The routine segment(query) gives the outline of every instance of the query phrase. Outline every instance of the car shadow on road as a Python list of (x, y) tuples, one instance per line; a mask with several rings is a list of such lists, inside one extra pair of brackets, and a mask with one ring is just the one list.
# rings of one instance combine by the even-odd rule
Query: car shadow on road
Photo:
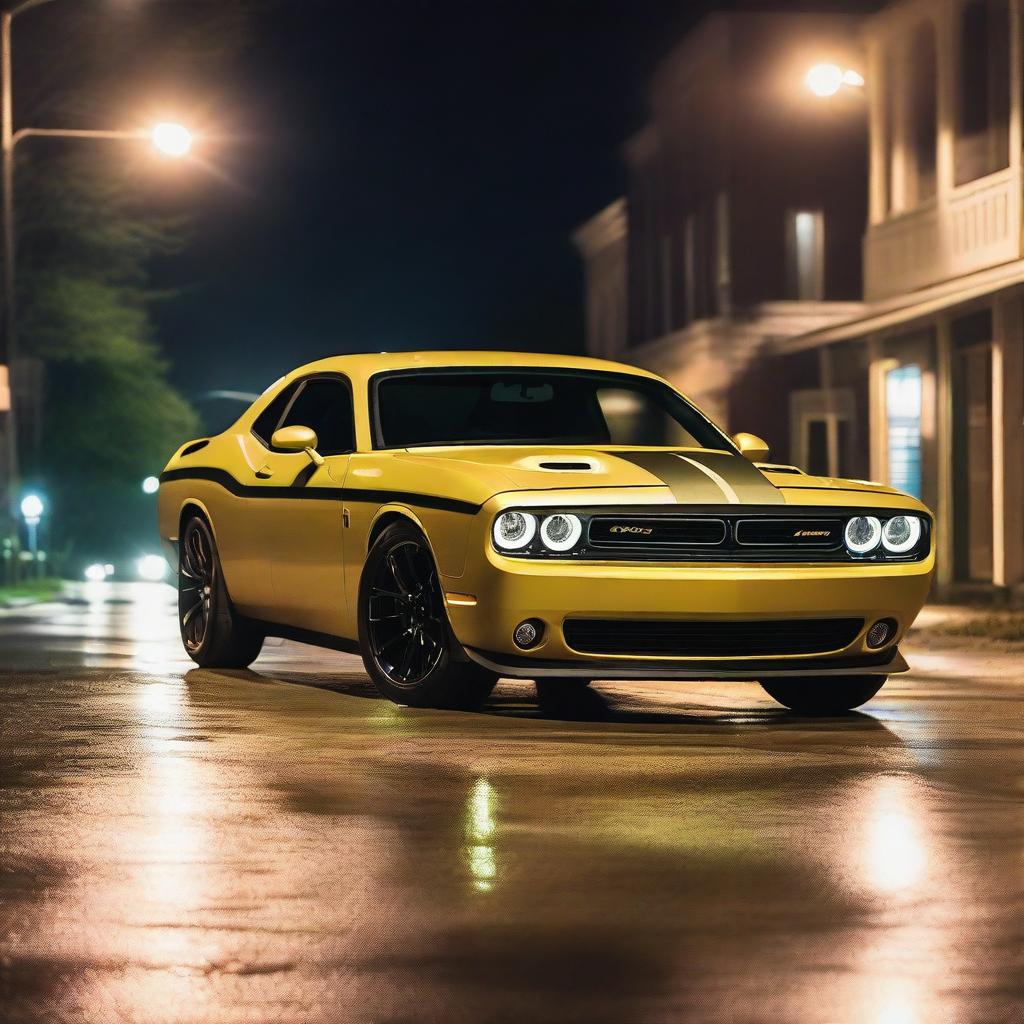
[[(665, 690), (646, 690), (644, 686), (603, 688), (599, 685), (539, 696), (531, 681), (501, 680), (488, 701), (475, 710), (458, 712), (409, 709), (419, 714), (469, 715), (490, 718), (577, 723), (740, 728), (746, 730), (761, 728), (856, 734), (873, 733), (900, 743), (897, 736), (874, 716), (857, 710), (840, 715), (813, 717), (797, 715), (784, 708), (752, 702), (746, 708), (721, 703), (721, 694), (711, 693), (697, 703), (692, 692), (680, 692), (678, 702), (666, 698)], [(312, 687), (356, 698), (379, 702), (386, 702), (366, 675), (357, 670), (325, 673), (255, 671), (251, 670), (194, 670), (186, 674), (186, 682), (217, 676), (260, 683), (281, 683)]]

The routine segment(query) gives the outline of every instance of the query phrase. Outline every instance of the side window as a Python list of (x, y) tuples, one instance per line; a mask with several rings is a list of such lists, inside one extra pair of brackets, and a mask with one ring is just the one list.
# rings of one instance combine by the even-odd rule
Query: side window
[(281, 390), (278, 394), (255, 420), (252, 427), (253, 434), (269, 447), (272, 435), (276, 429), (285, 410), (300, 385), (299, 383), (292, 383)]
[(353, 411), (351, 392), (345, 382), (338, 378), (324, 378), (308, 379), (292, 404), (281, 426), (301, 425), (312, 428), (317, 434), (319, 453), (325, 456), (351, 452), (355, 449)]

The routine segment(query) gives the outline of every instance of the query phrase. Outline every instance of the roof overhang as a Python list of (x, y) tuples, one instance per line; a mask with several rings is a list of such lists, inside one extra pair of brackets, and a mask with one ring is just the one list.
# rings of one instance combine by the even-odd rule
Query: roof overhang
[(865, 304), (863, 315), (799, 335), (776, 341), (772, 349), (779, 353), (793, 353), (863, 336), (891, 331), (965, 303), (969, 303), (1005, 289), (1024, 286), (1024, 259), (1014, 261), (909, 293), (904, 293), (881, 301)]

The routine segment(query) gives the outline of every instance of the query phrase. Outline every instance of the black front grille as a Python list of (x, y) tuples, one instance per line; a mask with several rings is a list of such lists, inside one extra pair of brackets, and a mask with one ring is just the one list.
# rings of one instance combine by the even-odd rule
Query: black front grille
[(795, 549), (814, 548), (824, 550), (833, 550), (842, 546), (844, 523), (838, 519), (780, 519), (758, 518), (739, 520), (735, 526), (736, 543), (742, 546), (781, 546)]
[(564, 638), (569, 647), (583, 653), (643, 656), (694, 657), (738, 657), (827, 653), (845, 648), (855, 639), (863, 626), (863, 620), (858, 618), (724, 621), (720, 620), (635, 620), (570, 618), (563, 625)]
[(719, 518), (656, 516), (596, 516), (590, 522), (588, 538), (590, 545), (594, 547), (620, 548), (633, 547), (650, 548), (680, 546), (702, 546), (723, 544), (727, 537), (727, 528), (724, 520)]

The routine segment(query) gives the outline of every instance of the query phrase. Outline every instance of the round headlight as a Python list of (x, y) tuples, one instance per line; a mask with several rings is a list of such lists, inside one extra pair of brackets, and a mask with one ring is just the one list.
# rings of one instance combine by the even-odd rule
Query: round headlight
[(560, 513), (546, 517), (541, 524), (541, 538), (544, 546), (553, 551), (566, 551), (572, 548), (578, 541), (582, 533), (582, 523), (578, 516), (571, 514), (564, 514)]
[(922, 531), (922, 524), (920, 518), (915, 516), (896, 516), (886, 522), (883, 529), (882, 542), (885, 549), (889, 552), (897, 554), (904, 553), (914, 548), (920, 539)]
[(492, 534), (495, 545), (500, 549), (507, 550), (517, 550), (526, 547), (536, 534), (537, 522), (536, 517), (528, 513), (516, 512), (504, 512), (497, 517), (494, 523)]
[(845, 529), (845, 541), (847, 549), (854, 554), (865, 554), (876, 548), (881, 540), (882, 528), (879, 519), (873, 516), (858, 516), (849, 520)]

